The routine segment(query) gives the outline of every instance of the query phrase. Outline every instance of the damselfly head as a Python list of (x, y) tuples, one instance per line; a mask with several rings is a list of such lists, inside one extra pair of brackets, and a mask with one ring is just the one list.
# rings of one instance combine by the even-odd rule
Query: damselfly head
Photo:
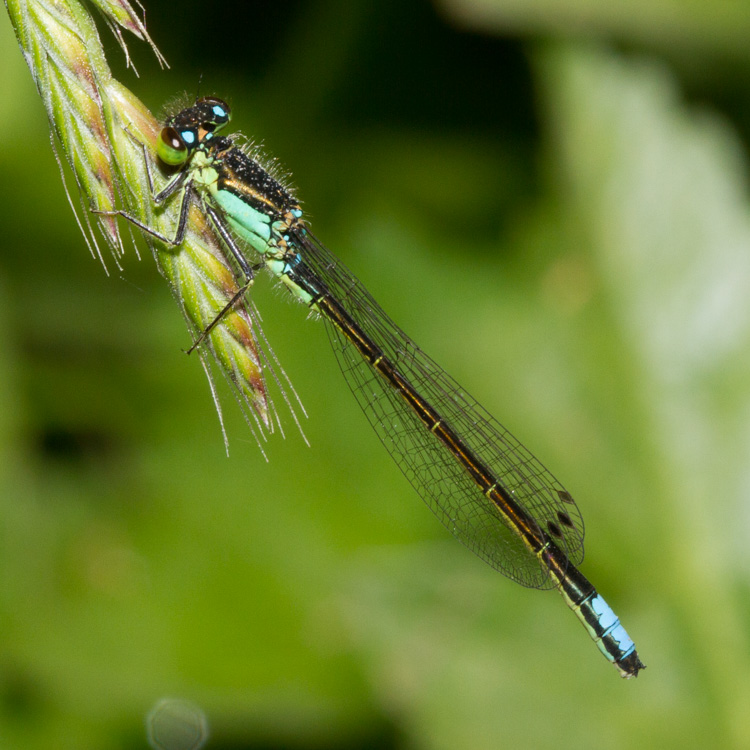
[(216, 97), (202, 97), (192, 106), (184, 109), (168, 119), (157, 140), (157, 154), (164, 163), (171, 166), (178, 166), (184, 164), (196, 148), (206, 141), (211, 139), (214, 133), (226, 125), (231, 118), (231, 109), (227, 103)]
[(231, 117), (231, 110), (228, 104), (222, 100), (216, 97), (202, 97), (196, 101), (196, 103), (192, 109), (199, 118), (203, 128), (208, 132), (212, 132), (221, 128), (228, 123)]

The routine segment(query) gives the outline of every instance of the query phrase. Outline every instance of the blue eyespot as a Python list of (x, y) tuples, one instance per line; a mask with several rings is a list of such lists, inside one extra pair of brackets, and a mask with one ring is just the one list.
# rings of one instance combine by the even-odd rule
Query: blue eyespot
[(213, 113), (219, 118), (224, 118), (227, 116), (226, 111), (224, 108), (218, 105), (214, 105), (212, 109)]
[(191, 145), (195, 143), (196, 137), (195, 133), (190, 130), (185, 130), (180, 133), (181, 138), (187, 145)]

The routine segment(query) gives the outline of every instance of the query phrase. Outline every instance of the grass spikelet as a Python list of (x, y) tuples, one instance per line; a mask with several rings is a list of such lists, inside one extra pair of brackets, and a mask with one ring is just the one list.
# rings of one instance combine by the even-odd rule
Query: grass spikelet
[[(111, 211), (122, 207), (143, 223), (170, 237), (175, 234), (177, 205), (169, 205), (155, 211), (147, 175), (147, 164), (161, 125), (135, 95), (111, 76), (94, 22), (78, 0), (5, 0), (20, 45), (47, 112), (51, 129), (75, 178), (83, 210), (76, 215), (91, 249), (103, 261), (91, 223), (97, 224), (119, 267), (124, 246), (116, 217), (95, 215), (91, 211)], [(191, 210), (185, 242), (173, 248), (150, 237), (145, 238), (185, 317), (194, 338), (206, 328), (239, 290), (235, 275), (224, 254), (221, 242), (196, 207)], [(258, 443), (279, 423), (267, 394), (262, 365), (266, 356), (256, 342), (252, 306), (244, 299), (214, 327), (203, 350), (209, 350), (216, 365), (234, 387)], [(124, 47), (120, 30), (130, 31), (151, 45), (160, 62), (165, 62), (127, 0), (95, 0)], [(151, 169), (158, 179), (159, 167), (153, 162)]]

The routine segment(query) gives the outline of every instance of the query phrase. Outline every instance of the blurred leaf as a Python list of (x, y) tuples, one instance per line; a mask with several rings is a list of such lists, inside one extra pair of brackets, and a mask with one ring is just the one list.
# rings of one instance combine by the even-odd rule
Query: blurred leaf
[[(577, 690), (560, 694), (558, 678), (545, 680), (536, 657), (550, 648), (551, 627), (535, 629), (541, 605), (565, 611), (560, 602), (541, 603), (526, 616), (524, 593), (503, 590), (502, 601), (494, 602), (492, 582), (444, 551), (413, 548), (410, 562), (395, 562), (393, 549), (367, 555), (366, 572), (353, 572), (347, 596), (340, 600), (356, 643), (369, 655), (370, 679), (392, 709), (414, 721), (412, 738), (429, 737), (429, 747), (509, 746), (560, 747), (560, 738), (549, 721), (536, 721), (527, 709), (540, 703), (562, 719), (575, 713), (581, 694), (597, 695), (586, 727), (566, 726), (565, 748), (607, 734), (613, 747), (670, 745), (744, 747), (750, 742), (750, 720), (743, 708), (750, 699), (750, 665), (748, 657), (747, 544), (750, 390), (750, 218), (744, 159), (735, 133), (715, 114), (685, 107), (667, 70), (655, 64), (623, 58), (603, 50), (570, 46), (547, 49), (536, 61), (560, 207), (571, 258), (590, 253), (600, 281), (572, 309), (589, 332), (586, 355), (592, 368), (621, 370), (617, 376), (596, 383), (584, 368), (563, 373), (610, 406), (592, 416), (611, 461), (603, 466), (594, 461), (579, 467), (577, 485), (585, 474), (606, 492), (598, 498), (618, 539), (608, 568), (619, 580), (616, 608), (649, 668), (625, 695), (604, 681), (609, 675), (578, 628), (571, 624), (568, 642), (558, 644), (555, 673), (575, 674)], [(583, 281), (580, 270), (562, 273), (557, 262), (544, 280), (544, 295), (567, 309), (573, 285)], [(599, 527), (588, 572), (607, 566)], [(536, 315), (528, 339), (545, 341), (544, 315)], [(520, 722), (505, 722), (490, 709), (494, 702)], [(611, 357), (599, 337), (612, 339), (620, 351)], [(623, 451), (610, 420), (618, 419), (626, 447)], [(632, 711), (649, 733), (628, 726)], [(413, 571), (402, 581), (394, 568)]]
[(713, 3), (702, 0), (611, 0), (605, 3), (594, 0), (437, 0), (444, 11), (469, 26), (498, 33), (600, 37), (610, 36), (622, 40), (649, 44), (662, 49), (673, 47), (696, 48), (716, 52), (729, 52), (745, 58), (750, 56), (747, 39), (750, 34), (750, 3), (735, 1)]
[[(336, 371), (322, 327), (260, 280), (254, 294), (269, 336), (309, 407), (311, 450), (296, 435), (269, 443), (270, 465), (262, 461), (235, 409), (226, 414), (233, 455), (227, 461), (202, 377), (174, 343), (182, 328), (150, 263), (129, 266), (124, 280), (106, 279), (87, 257), (62, 199), (37, 107), (7, 24), (0, 24), (0, 55), (13, 96), (0, 101), (3, 237), (0, 294), (3, 404), (0, 434), (3, 584), (0, 588), (0, 743), (4, 748), (143, 748), (145, 714), (163, 695), (190, 698), (207, 714), (212, 747), (323, 747), (744, 748), (748, 746), (747, 426), (746, 163), (731, 128), (711, 113), (684, 106), (678, 87), (664, 67), (572, 45), (537, 54), (535, 72), (546, 141), (527, 133), (526, 151), (480, 106), (466, 113), (466, 131), (424, 122), (422, 92), (409, 88), (390, 101), (386, 93), (404, 84), (356, 55), (368, 42), (378, 53), (412, 4), (372, 4), (405, 14), (369, 20), (318, 82), (321, 93), (337, 75), (355, 90), (362, 80), (384, 79), (376, 120), (363, 128), (319, 98), (313, 126), (278, 83), (269, 101), (251, 79), (274, 62), (240, 50), (235, 70), (217, 70), (215, 87), (235, 96), (236, 110), (295, 173), (321, 236), (353, 268), (398, 322), (539, 455), (576, 495), (588, 525), (586, 572), (615, 607), (649, 667), (637, 682), (621, 683), (557, 596), (515, 587), (454, 543), (423, 507), (378, 445)], [(421, 25), (406, 26), (410, 55), (445, 46), (450, 76), (436, 64), (432, 84), (446, 101), (462, 100), (446, 81), (476, 76), (510, 111), (518, 107), (513, 86), (529, 91), (526, 73), (505, 88), (490, 81), (512, 75), (486, 36), (482, 66), (469, 53), (479, 37), (445, 28), (423, 47)], [(294, 60), (307, 59), (304, 33), (286, 48), (272, 82), (287, 83)], [(152, 75), (137, 82), (156, 101), (154, 87), (195, 89), (195, 78)], [(266, 24), (263, 49), (274, 49), (283, 32)], [(327, 21), (336, 4), (313, 5)], [(316, 65), (304, 70), (315, 92)], [(368, 728), (386, 727), (369, 745)], [(180, 43), (183, 27), (166, 25)]]

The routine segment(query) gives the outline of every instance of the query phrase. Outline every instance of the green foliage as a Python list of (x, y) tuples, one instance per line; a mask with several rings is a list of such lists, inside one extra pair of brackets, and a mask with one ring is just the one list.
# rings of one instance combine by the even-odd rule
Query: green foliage
[[(441, 18), (421, 3), (300, 3), (292, 19), (262, 2), (226, 8), (235, 29), (268, 36), (235, 46), (219, 36), (220, 26), (187, 4), (181, 26), (149, 7), (149, 30), (180, 74), (163, 72), (131, 44), (142, 78), (118, 74), (143, 100), (155, 105), (182, 88), (229, 97), (241, 129), (260, 139), (289, 167), (317, 234), (356, 272), (395, 320), (529, 446), (574, 493), (588, 525), (585, 571), (621, 616), (648, 668), (637, 681), (621, 682), (556, 596), (516, 587), (471, 557), (433, 520), (381, 450), (336, 370), (321, 325), (259, 282), (253, 291), (268, 335), (308, 408), (310, 449), (287, 422), (288, 439), (271, 438), (263, 461), (235, 408), (225, 410), (232, 451), (228, 460), (199, 363), (179, 353), (191, 343), (152, 264), (124, 255), (122, 278), (106, 277), (87, 254), (59, 184), (42, 111), (8, 24), (0, 21), (0, 61), (6, 94), (0, 102), (0, 184), (3, 188), (0, 252), (0, 508), (0, 743), (3, 748), (143, 748), (145, 716), (165, 695), (185, 698), (202, 707), (210, 726), (209, 747), (295, 747), (744, 748), (750, 745), (750, 694), (747, 511), (750, 233), (743, 82), (749, 69), (735, 42), (750, 12), (686, 2), (685, 19), (703, 18), (706, 34), (678, 34), (674, 0), (652, 2), (636, 36), (631, 10), (600, 4), (586, 41), (572, 39), (581, 3), (537, 0), (520, 4), (441, 0)], [(552, 18), (556, 25), (530, 25), (524, 17)]]

